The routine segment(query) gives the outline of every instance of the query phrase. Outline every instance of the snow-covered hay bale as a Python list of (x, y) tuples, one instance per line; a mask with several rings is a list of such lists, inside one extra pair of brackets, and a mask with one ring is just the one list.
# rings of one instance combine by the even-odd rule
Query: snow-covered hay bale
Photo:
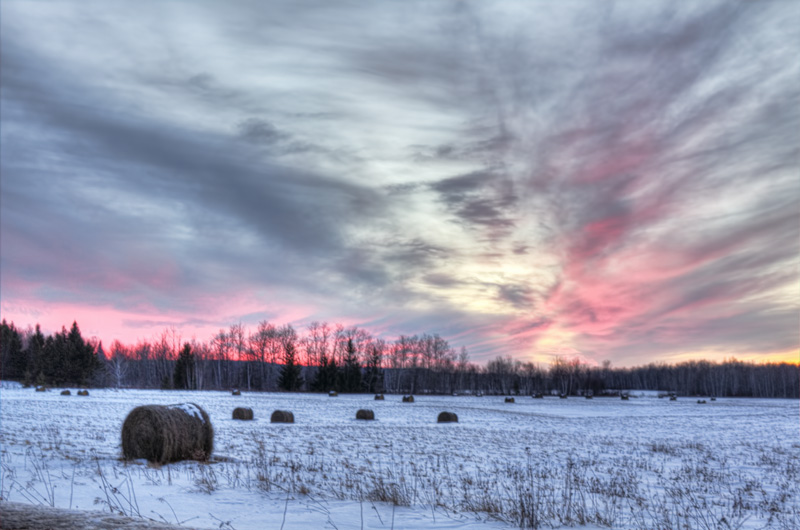
[(366, 409), (359, 409), (356, 414), (356, 419), (359, 420), (374, 420), (374, 413), (372, 410)]
[(506, 397), (505, 399), (505, 403), (515, 403), (515, 398), (513, 397)]
[(406, 395), (402, 397), (402, 402), (405, 403), (412, 403), (414, 402), (414, 398), (413, 395)]
[(88, 390), (82, 389), (84, 390), (79, 390), (77, 393), (78, 396), (89, 396), (89, 394)]
[(452, 412), (448, 412), (444, 411), (439, 414), (437, 420), (438, 423), (445, 423), (458, 422), (458, 418), (456, 414)]
[(275, 410), (272, 414), (270, 420), (273, 423), (294, 423), (294, 418), (293, 413), (289, 411)]
[(232, 419), (239, 420), (253, 420), (254, 416), (252, 408), (238, 407), (233, 410)]
[(36, 386), (35, 391), (38, 392), (46, 392), (46, 387), (42, 386)]
[(236, 389), (232, 391), (232, 395), (235, 396), (239, 396), (241, 395), (241, 391), (237, 389)]
[(385, 400), (385, 398), (383, 394), (376, 394), (374, 398), (374, 400)]
[(329, 397), (338, 397), (338, 392), (336, 391), (332, 390), (328, 392)]
[(204, 461), (209, 458), (213, 450), (213, 428), (208, 415), (201, 407), (192, 403), (186, 403), (166, 406), (158, 405), (149, 405), (136, 407), (127, 416), (122, 427), (122, 440), (123, 458), (128, 459), (144, 458), (149, 461), (161, 464), (183, 460), (195, 460)]
[(65, 396), (69, 396), (71, 395), (71, 391), (67, 389), (61, 391), (60, 395)]

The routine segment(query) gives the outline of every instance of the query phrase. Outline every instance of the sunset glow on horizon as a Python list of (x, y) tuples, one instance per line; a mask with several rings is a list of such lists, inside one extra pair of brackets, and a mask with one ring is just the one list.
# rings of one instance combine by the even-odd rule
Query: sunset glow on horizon
[(418, 2), (329, 5), (305, 2), (164, 3), (34, 2), (7, 0), (1, 6), (0, 225), (0, 316), (21, 329), (38, 323), (49, 333), (77, 321), (85, 337), (134, 344), (173, 326), (184, 339), (210, 340), (218, 330), (240, 323), (253, 330), (263, 319), (303, 329), (314, 320), (360, 327), (389, 341), (403, 334), (437, 333), (481, 364), (499, 355), (543, 364), (560, 355), (622, 367), (693, 359), (800, 362), (800, 62), (800, 4), (776, 1), (754, 3), (657, 1), (636, 4), (504, 2)]

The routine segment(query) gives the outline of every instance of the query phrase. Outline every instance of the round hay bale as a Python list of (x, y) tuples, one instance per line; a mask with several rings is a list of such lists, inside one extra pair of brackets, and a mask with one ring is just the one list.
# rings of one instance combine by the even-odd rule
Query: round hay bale
[(359, 409), (356, 414), (356, 419), (359, 420), (374, 420), (374, 413), (372, 410), (366, 409)]
[(374, 400), (385, 400), (385, 398), (383, 394), (376, 394), (374, 398)]
[(71, 395), (71, 391), (67, 389), (61, 391), (60, 395), (65, 396), (69, 396)]
[(79, 390), (77, 393), (78, 396), (89, 396), (89, 394), (88, 390), (82, 389), (84, 390)]
[(36, 392), (46, 392), (46, 387), (42, 386), (36, 386), (35, 389)]
[(237, 389), (235, 389), (232, 391), (232, 395), (235, 396), (239, 396), (241, 395), (241, 391)]
[(336, 391), (332, 390), (328, 392), (329, 397), (338, 397), (338, 392)]
[(294, 423), (294, 418), (293, 413), (289, 411), (275, 410), (272, 414), (270, 420), (273, 423)]
[(232, 419), (237, 420), (253, 420), (254, 416), (253, 411), (251, 408), (238, 407), (233, 410)]
[(122, 438), (123, 458), (128, 459), (144, 458), (151, 462), (163, 464), (187, 459), (204, 461), (209, 458), (213, 450), (213, 428), (208, 415), (201, 407), (192, 403), (165, 406), (159, 405), (147, 405), (134, 408), (127, 416), (122, 427)]
[(402, 397), (402, 402), (405, 403), (413, 403), (414, 401), (414, 396), (412, 395), (406, 395)]
[(456, 414), (452, 412), (448, 412), (444, 411), (446, 412), (442, 412), (438, 415), (437, 422), (440, 423), (447, 423), (458, 422), (458, 418)]
[(506, 397), (505, 399), (505, 403), (515, 403), (515, 398), (513, 397)]

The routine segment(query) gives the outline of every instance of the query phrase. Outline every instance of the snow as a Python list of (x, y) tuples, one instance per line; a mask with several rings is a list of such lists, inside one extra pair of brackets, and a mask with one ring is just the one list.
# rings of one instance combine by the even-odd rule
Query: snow
[(190, 403), (183, 403), (169, 406), (170, 409), (175, 409), (184, 411), (185, 413), (203, 421), (202, 415), (196, 404)]
[[(5, 500), (80, 509), (104, 509), (197, 527), (246, 529), (279, 528), (440, 528), (457, 529), (514, 527), (510, 511), (519, 496), (532, 495), (547, 524), (606, 529), (596, 514), (613, 518), (613, 528), (643, 528), (660, 516), (659, 503), (691, 502), (683, 512), (690, 524), (702, 509), (719, 514), (735, 505), (753, 506), (742, 514), (743, 529), (765, 527), (770, 519), (769, 505), (776, 509), (775, 528), (798, 527), (800, 453), (797, 400), (720, 399), (699, 406), (694, 399), (620, 398), (570, 399), (517, 397), (515, 404), (505, 403), (502, 396), (416, 396), (415, 404), (401, 403), (401, 396), (387, 395), (385, 401), (374, 401), (372, 395), (341, 395), (336, 398), (315, 394), (196, 392), (92, 389), (90, 397), (60, 396), (58, 390), (42, 393), (5, 383), (0, 394), (0, 433), (2, 472), (0, 493)], [(188, 413), (199, 415), (192, 402), (209, 413), (216, 434), (212, 463), (183, 462), (157, 468), (143, 461), (121, 462), (120, 428), (127, 414), (137, 405), (180, 403)], [(295, 424), (270, 424), (269, 417), (275, 408), (294, 412)], [(234, 421), (230, 415), (234, 407), (252, 407), (254, 421)], [(458, 424), (436, 424), (440, 411), (456, 412)], [(357, 409), (374, 409), (376, 421), (355, 421)], [(583, 505), (565, 505), (567, 492), (583, 498)], [(651, 511), (632, 509), (636, 502), (646, 502)], [(395, 498), (408, 506), (395, 506), (386, 499)]]

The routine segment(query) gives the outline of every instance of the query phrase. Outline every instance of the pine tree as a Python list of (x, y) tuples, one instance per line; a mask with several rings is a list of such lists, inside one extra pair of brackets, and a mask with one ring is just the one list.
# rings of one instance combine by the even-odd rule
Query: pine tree
[(370, 393), (381, 392), (383, 389), (383, 370), (381, 369), (382, 355), (382, 348), (375, 344), (371, 345), (370, 354), (365, 370), (363, 380), (363, 384), (365, 391)]
[(318, 369), (314, 380), (312, 384), (312, 390), (320, 392), (327, 392), (333, 390), (340, 390), (338, 382), (338, 368), (334, 359), (328, 359), (326, 354), (322, 353), (320, 361), (320, 365)]
[(176, 389), (194, 389), (194, 354), (189, 343), (185, 343), (183, 348), (180, 353), (175, 365), (173, 375), (173, 387)]
[(2, 359), (2, 377), (5, 379), (21, 381), (28, 367), (27, 351), (22, 350), (22, 343), (20, 335), (13, 322), (9, 325), (5, 319), (0, 324), (0, 359)]
[(341, 388), (343, 392), (361, 392), (361, 367), (358, 361), (354, 344), (352, 338), (348, 339), (344, 364), (341, 375)]
[(284, 343), (284, 363), (281, 369), (278, 383), (280, 388), (286, 391), (298, 391), (303, 384), (303, 379), (301, 376), (301, 367), (296, 364), (296, 356), (294, 343), (288, 341)]

